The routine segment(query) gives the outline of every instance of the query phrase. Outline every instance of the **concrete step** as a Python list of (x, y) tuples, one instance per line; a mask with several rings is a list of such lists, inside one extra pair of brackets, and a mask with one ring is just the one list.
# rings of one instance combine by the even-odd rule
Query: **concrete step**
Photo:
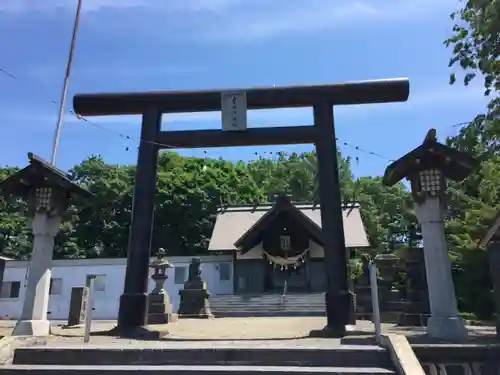
[(244, 295), (221, 295), (212, 297), (210, 302), (212, 311), (216, 317), (243, 317), (290, 316), (324, 316), (325, 306), (324, 293), (306, 294), (291, 294), (287, 295), (284, 302), (280, 294)]
[[(270, 295), (214, 295), (210, 297), (210, 300), (220, 300), (257, 301), (257, 300), (262, 301), (281, 299), (281, 294), (272, 294)], [(292, 300), (302, 300), (306, 299), (311, 300), (320, 300), (324, 301), (324, 294), (287, 294), (287, 299)]]
[(92, 375), (101, 374), (134, 375), (143, 373), (148, 375), (165, 374), (174, 375), (178, 374), (187, 375), (209, 374), (214, 375), (222, 374), (243, 375), (287, 374), (316, 375), (320, 373), (326, 375), (339, 375), (343, 374), (356, 375), (394, 375), (394, 372), (383, 368), (310, 367), (288, 367), (224, 366), (141, 366), (134, 365), (128, 366), (99, 366), (85, 365), (81, 366), (33, 365), (9, 365), (0, 367), (0, 375), (30, 375), (34, 374), (41, 375)]
[(320, 309), (324, 310), (326, 306), (322, 305), (294, 305), (286, 304), (282, 305), (272, 304), (259, 305), (251, 304), (223, 304), (225, 305), (219, 304), (211, 304), (211, 309), (232, 309), (236, 308), (247, 309), (263, 309), (264, 307), (268, 309), (281, 310), (291, 309), (300, 310)]
[(162, 346), (148, 347), (124, 346), (120, 347), (116, 345), (110, 346), (81, 345), (56, 347), (50, 346), (21, 347), (14, 350), (13, 365), (108, 366), (124, 365), (137, 366), (192, 366), (196, 365), (205, 366), (287, 366), (365, 368), (392, 368), (391, 358), (385, 349), (374, 346), (368, 346), (340, 345), (334, 348), (310, 347), (292, 347), (288, 346), (276, 347), (260, 347), (226, 346), (216, 347), (184, 345), (169, 343)]
[(322, 317), (326, 315), (325, 311), (313, 311), (301, 311), (287, 310), (277, 311), (255, 310), (239, 310), (235, 311), (225, 310), (224, 311), (212, 310), (213, 315), (217, 318), (225, 318), (234, 317), (232, 318), (243, 317), (247, 318), (250, 317), (302, 317), (313, 317), (318, 316)]

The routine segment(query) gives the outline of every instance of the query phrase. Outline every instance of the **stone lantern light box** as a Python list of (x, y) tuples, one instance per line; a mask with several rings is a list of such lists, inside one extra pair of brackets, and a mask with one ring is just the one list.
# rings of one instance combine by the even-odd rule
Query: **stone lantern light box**
[(29, 165), (0, 182), (0, 192), (5, 195), (20, 197), (28, 200), (29, 214), (33, 236), (33, 248), (28, 270), (28, 279), (21, 317), (13, 331), (13, 335), (46, 336), (50, 333), (50, 323), (47, 319), (47, 314), (52, 261), (54, 245), (54, 239), (59, 231), (62, 218), (68, 208), (71, 199), (75, 197), (92, 198), (93, 194), (72, 182), (66, 172), (58, 169), (32, 153), (28, 153)]

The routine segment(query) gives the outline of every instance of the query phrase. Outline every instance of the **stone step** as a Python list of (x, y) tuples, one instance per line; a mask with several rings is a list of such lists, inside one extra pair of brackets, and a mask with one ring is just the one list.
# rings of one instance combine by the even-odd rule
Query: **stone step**
[(245, 310), (241, 309), (236, 311), (226, 310), (221, 311), (217, 310), (212, 310), (213, 315), (217, 318), (227, 318), (231, 317), (235, 318), (240, 317), (244, 318), (253, 317), (306, 317), (315, 317), (319, 316), (322, 317), (327, 315), (324, 310), (297, 311), (293, 310), (271, 311), (266, 311), (265, 309), (259, 310)]
[[(246, 304), (244, 303), (252, 304), (263, 303), (274, 304), (278, 304), (282, 303), (282, 298), (272, 299), (266, 300), (253, 300), (231, 299), (218, 299), (208, 301), (211, 303), (227, 303)], [(290, 299), (286, 298), (285, 301), (286, 303), (297, 304), (305, 304), (309, 303), (318, 304), (325, 304), (324, 299), (313, 300), (301, 299)]]
[(297, 347), (283, 346), (279, 347), (263, 346), (259, 347), (227, 346), (216, 347), (185, 345), (169, 343), (161, 346), (140, 347), (134, 346), (101, 346), (91, 345), (59, 346), (43, 346), (21, 347), (14, 350), (13, 365), (109, 366), (120, 365), (149, 366), (147, 365), (164, 366), (200, 365), (207, 366), (235, 365), (246, 366), (288, 366), (333, 367), (393, 368), (390, 357), (385, 349), (375, 346), (368, 346), (340, 345), (334, 348), (314, 347)]
[(226, 304), (212, 304), (210, 305), (212, 309), (218, 308), (219, 309), (228, 308), (226, 309), (241, 308), (250, 308), (248, 309), (254, 308), (261, 309), (265, 306), (267, 308), (272, 308), (276, 310), (283, 309), (304, 309), (319, 308), (324, 309), (326, 305), (322, 304), (315, 305), (297, 304), (242, 304), (238, 303), (230, 304), (224, 303)]
[[(248, 301), (263, 301), (280, 299), (283, 297), (279, 294), (274, 294), (272, 295), (253, 295), (249, 296), (243, 295), (214, 295), (210, 297), (211, 301), (221, 300)], [(324, 302), (324, 298), (325, 298), (323, 294), (315, 294), (311, 295), (307, 294), (287, 294), (286, 298), (290, 300), (316, 300)]]
[(174, 375), (178, 374), (187, 375), (209, 374), (214, 375), (222, 374), (243, 375), (288, 374), (315, 375), (320, 373), (326, 375), (339, 375), (343, 374), (356, 375), (394, 375), (394, 372), (383, 368), (364, 368), (332, 367), (289, 367), (235, 366), (141, 366), (134, 365), (128, 366), (94, 366), (90, 365), (76, 366), (38, 365), (8, 365), (0, 367), (0, 375), (30, 375), (34, 374), (41, 375), (85, 375), (108, 374), (127, 375), (146, 374), (150, 375), (163, 374)]

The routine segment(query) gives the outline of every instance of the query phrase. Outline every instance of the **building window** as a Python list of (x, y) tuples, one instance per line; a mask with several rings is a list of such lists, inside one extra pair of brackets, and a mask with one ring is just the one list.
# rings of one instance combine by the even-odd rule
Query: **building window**
[(174, 283), (177, 284), (184, 284), (185, 280), (186, 282), (186, 278), (187, 268), (185, 267), (175, 267), (174, 270)]
[(13, 298), (19, 298), (21, 281), (5, 281), (7, 282), (3, 282), (1, 287), (0, 294), (0, 298), (6, 298), (4, 299)]
[(50, 281), (49, 294), (58, 296), (62, 295), (62, 278), (52, 278)]
[(231, 267), (230, 263), (219, 263), (219, 271), (220, 281), (227, 281), (231, 280)]
[(105, 292), (106, 280), (106, 275), (95, 275), (94, 280), (93, 287), (93, 291), (96, 292)]

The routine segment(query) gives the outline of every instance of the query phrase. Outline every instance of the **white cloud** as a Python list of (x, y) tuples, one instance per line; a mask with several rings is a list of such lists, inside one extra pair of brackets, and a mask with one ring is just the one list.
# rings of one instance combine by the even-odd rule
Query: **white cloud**
[[(230, 4), (240, 0), (191, 0), (173, 1), (168, 3), (157, 0), (82, 0), (82, 12), (93, 12), (105, 9), (115, 8), (116, 9), (139, 8), (144, 8), (159, 9), (173, 11), (184, 11), (195, 12), (206, 11), (217, 12), (225, 8)], [(42, 11), (51, 11), (57, 9), (76, 9), (77, 0), (52, 0), (48, 1), (34, 0), (2, 0), (0, 3), (0, 11), (15, 12)]]
[(421, 21), (433, 14), (438, 14), (445, 17), (451, 11), (455, 9), (456, 0), (384, 0), (307, 0), (254, 0), (245, 2), (241, 1), (216, 17), (206, 17), (193, 31), (197, 37), (215, 40), (254, 40), (284, 35), (299, 34), (314, 32), (364, 27), (376, 27), (385, 23), (403, 23)]
[[(169, 27), (178, 27), (182, 34), (210, 40), (252, 40), (277, 36), (337, 29), (359, 28), (361, 26), (372, 26), (389, 22), (404, 22), (422, 20), (432, 14), (438, 13), (445, 16), (457, 6), (457, 0), (306, 0), (180, 0), (172, 1), (150, 0), (84, 0), (83, 12), (98, 12), (105, 9), (126, 10), (134, 11), (134, 8), (140, 8), (147, 11), (155, 22), (161, 22)], [(20, 12), (37, 11), (51, 11), (62, 8), (71, 9), (76, 8), (76, 0), (0, 0), (0, 11)], [(114, 20), (110, 19), (105, 25), (110, 26)]]

